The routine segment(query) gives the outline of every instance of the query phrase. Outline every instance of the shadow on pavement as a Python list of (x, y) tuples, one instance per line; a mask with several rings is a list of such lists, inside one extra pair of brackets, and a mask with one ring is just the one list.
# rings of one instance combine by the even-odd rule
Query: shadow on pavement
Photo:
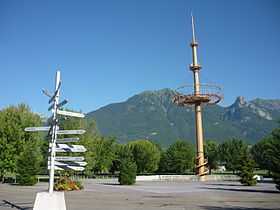
[(202, 208), (206, 210), (280, 210), (278, 209), (274, 209), (262, 208), (258, 208), (244, 207), (236, 206), (226, 207), (222, 206), (224, 207), (214, 206), (199, 206)]
[(100, 183), (98, 184), (104, 185), (117, 186), (122, 186), (118, 183)]
[(264, 193), (279, 194), (280, 192), (276, 190), (266, 190), (250, 189), (246, 188), (242, 189), (238, 188), (239, 189), (235, 188), (237, 189), (232, 188), (212, 187), (203, 187), (203, 189), (213, 190), (228, 191), (243, 192), (249, 192)]
[(232, 184), (218, 183), (213, 183), (209, 184), (206, 185), (222, 186), (243, 186), (240, 184)]
[(4, 207), (8, 207), (17, 209), (22, 210), (31, 210), (33, 209), (32, 204), (33, 203), (14, 203), (6, 200), (2, 200), (2, 202), (0, 202), (0, 208), (1, 206)]

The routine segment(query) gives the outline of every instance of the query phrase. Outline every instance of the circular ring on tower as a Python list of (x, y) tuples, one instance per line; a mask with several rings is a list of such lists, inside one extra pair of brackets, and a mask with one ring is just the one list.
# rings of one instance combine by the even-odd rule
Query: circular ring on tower
[(190, 46), (192, 47), (197, 46), (198, 46), (198, 42), (194, 41), (196, 42), (191, 42)]
[(174, 91), (176, 92), (173, 98), (173, 103), (174, 103), (180, 106), (189, 106), (197, 104), (215, 104), (219, 103), (222, 99), (223, 98), (222, 89), (220, 86), (213, 84), (200, 84), (199, 86), (200, 90), (199, 93), (195, 93), (193, 89), (194, 89), (194, 85), (185, 85), (178, 88)]
[(197, 71), (201, 69), (203, 67), (199, 64), (195, 64), (197, 65), (190, 64), (190, 70), (193, 71)]

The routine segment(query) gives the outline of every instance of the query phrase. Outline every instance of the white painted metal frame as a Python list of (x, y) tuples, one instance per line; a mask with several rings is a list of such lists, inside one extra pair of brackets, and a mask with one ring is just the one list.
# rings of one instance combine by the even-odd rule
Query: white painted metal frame
[[(61, 82), (60, 77), (60, 71), (57, 71), (56, 74), (55, 88), (54, 97), (53, 110), (54, 110), (53, 115), (52, 128), (52, 132), (51, 134), (52, 136), (50, 144), (51, 151), (50, 152), (50, 159), (49, 182), (49, 193), (53, 193), (54, 181), (55, 164), (56, 148), (57, 130), (57, 125), (58, 121), (57, 116), (57, 105), (59, 104), (60, 86)], [(52, 97), (49, 102), (52, 102), (52, 99), (51, 101)]]

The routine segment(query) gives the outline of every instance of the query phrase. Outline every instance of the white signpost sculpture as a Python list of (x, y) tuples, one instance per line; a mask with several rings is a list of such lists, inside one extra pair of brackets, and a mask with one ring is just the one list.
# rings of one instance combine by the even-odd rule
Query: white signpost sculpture
[(50, 111), (52, 110), (53, 115), (52, 116), (51, 126), (39, 127), (31, 127), (25, 128), (25, 131), (28, 132), (47, 131), (51, 137), (49, 145), (48, 169), (49, 171), (49, 191), (37, 193), (36, 198), (34, 205), (34, 210), (66, 210), (65, 200), (63, 192), (53, 192), (54, 184), (54, 174), (55, 170), (69, 170), (82, 171), (86, 168), (83, 168), (88, 164), (84, 161), (84, 157), (56, 156), (56, 152), (68, 152), (81, 153), (86, 152), (86, 148), (82, 145), (68, 145), (67, 143), (80, 141), (78, 137), (57, 139), (57, 135), (71, 135), (84, 134), (86, 130), (59, 130), (58, 123), (58, 115), (62, 115), (66, 116), (83, 118), (85, 115), (81, 113), (66, 111), (60, 109), (69, 101), (65, 100), (61, 101), (63, 102), (59, 102), (60, 91), (61, 85), (60, 75), (60, 71), (57, 71), (56, 74), (55, 86), (55, 90), (53, 95), (47, 91), (43, 89), (43, 93), (49, 97), (49, 103), (51, 106), (47, 109)]

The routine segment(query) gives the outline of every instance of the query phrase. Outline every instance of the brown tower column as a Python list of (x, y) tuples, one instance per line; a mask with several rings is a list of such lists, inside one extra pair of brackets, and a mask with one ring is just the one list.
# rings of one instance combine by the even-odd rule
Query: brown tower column
[[(202, 117), (202, 113), (201, 102), (198, 101), (195, 105), (195, 110), (196, 130), (196, 153), (197, 151), (196, 158), (196, 172), (199, 177), (200, 181), (204, 181), (205, 180), (205, 176), (203, 176), (205, 173), (204, 153), (203, 148), (203, 134)], [(190, 66), (190, 70), (193, 71), (194, 79), (194, 96), (199, 96), (200, 94), (200, 89), (199, 72), (201, 68), (202, 67), (198, 64), (197, 57), (197, 50), (198, 44), (195, 39), (194, 20), (192, 15), (192, 41), (191, 45), (192, 51), (192, 63)]]
[[(190, 69), (193, 73), (193, 87), (188, 85), (181, 86), (180, 88), (177, 88), (174, 96), (172, 100), (176, 105), (184, 107), (189, 106), (195, 106), (195, 116), (196, 138), (196, 173), (199, 177), (199, 181), (204, 181), (208, 171), (207, 167), (206, 169), (207, 162), (204, 158), (203, 137), (202, 111), (202, 104), (206, 105), (209, 104), (217, 104), (222, 100), (223, 96), (221, 92), (221, 88), (219, 86), (211, 84), (200, 84), (199, 73), (202, 65), (198, 64), (197, 55), (198, 42), (196, 41), (195, 34), (194, 21), (193, 16), (191, 16), (192, 24), (192, 41), (190, 45), (192, 49), (192, 64), (190, 65)], [(191, 91), (188, 90), (188, 87), (191, 87)], [(203, 88), (203, 91), (200, 90)]]

